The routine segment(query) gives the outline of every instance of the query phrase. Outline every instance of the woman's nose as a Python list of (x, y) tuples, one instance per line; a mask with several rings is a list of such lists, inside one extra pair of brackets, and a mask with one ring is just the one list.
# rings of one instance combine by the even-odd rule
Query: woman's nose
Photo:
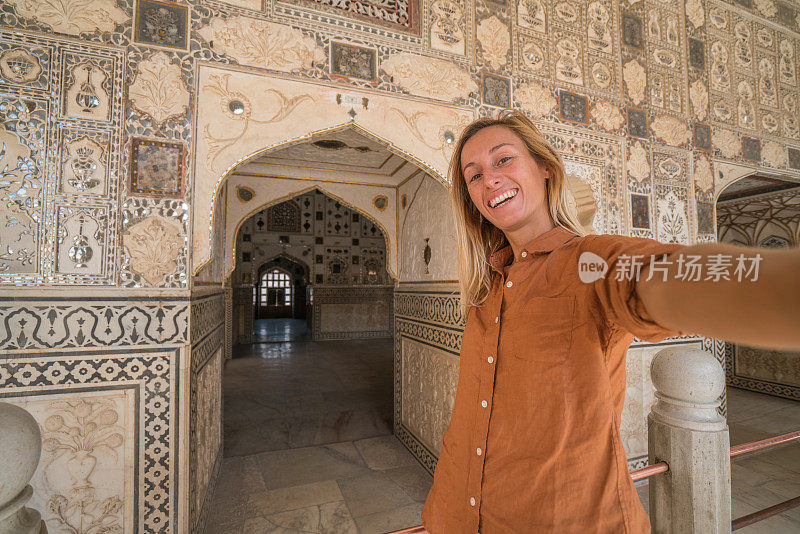
[(484, 174), (484, 182), (486, 187), (491, 189), (496, 187), (503, 179), (500, 173), (495, 169), (488, 169)]

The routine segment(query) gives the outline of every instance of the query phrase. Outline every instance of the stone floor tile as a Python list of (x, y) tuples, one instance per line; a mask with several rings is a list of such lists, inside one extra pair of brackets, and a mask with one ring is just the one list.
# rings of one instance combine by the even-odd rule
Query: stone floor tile
[(355, 518), (380, 512), (385, 512), (408, 505), (414, 502), (402, 488), (382, 473), (374, 472), (366, 475), (337, 480), (339, 487), (351, 513)]
[(246, 502), (243, 498), (238, 497), (230, 499), (220, 499), (212, 501), (210, 509), (208, 523), (204, 534), (239, 534), (243, 532), (246, 512)]
[(413, 464), (384, 471), (381, 472), (388, 477), (399, 486), (414, 500), (418, 502), (425, 502), (433, 482), (433, 477), (418, 463)]
[(340, 501), (322, 504), (274, 514), (267, 516), (260, 516), (248, 518), (245, 524), (245, 530), (246, 534), (255, 533), (304, 534), (357, 534), (357, 528), (344, 502)]
[(309, 483), (357, 476), (369, 473), (369, 469), (363, 461), (352, 443), (344, 443), (268, 452), (257, 455), (257, 461), (268, 489), (273, 489)]
[(329, 443), (346, 441), (392, 434), (392, 428), (376, 409), (362, 409), (360, 410), (333, 411), (325, 412), (315, 439), (315, 443)]
[(332, 480), (318, 482), (264, 491), (250, 494), (247, 503), (247, 517), (257, 516), (268, 516), (277, 513), (315, 506), (329, 502), (342, 501), (343, 497), (337, 483)]
[(377, 513), (355, 518), (359, 534), (383, 534), (417, 526), (422, 525), (421, 516), (423, 505), (422, 503), (414, 503), (403, 507), (384, 512)]
[(250, 455), (267, 451), (287, 449), (291, 447), (291, 433), (286, 424), (286, 419), (281, 417), (255, 423), (255, 424), (238, 428), (224, 427), (223, 449), (225, 457)]
[(355, 441), (354, 444), (369, 467), (375, 470), (384, 470), (399, 467), (418, 464), (419, 463), (405, 446), (393, 435), (383, 436)]

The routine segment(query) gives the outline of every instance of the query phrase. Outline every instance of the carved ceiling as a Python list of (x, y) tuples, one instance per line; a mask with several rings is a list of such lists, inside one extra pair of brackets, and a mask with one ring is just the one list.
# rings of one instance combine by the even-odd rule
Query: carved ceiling
[[(755, 197), (738, 198), (732, 201), (717, 203), (717, 217), (720, 241), (735, 242), (751, 245), (761, 243), (764, 238), (769, 237), (763, 230), (768, 226), (781, 229), (784, 238), (791, 244), (797, 244), (797, 237), (800, 230), (800, 184), (795, 184), (793, 188)], [(745, 235), (748, 242), (744, 242)]]
[(796, 187), (800, 187), (800, 183), (792, 182), (761, 176), (748, 176), (732, 183), (723, 190), (718, 199), (719, 203), (735, 199), (777, 191)]
[(312, 137), (269, 152), (245, 163), (235, 170), (235, 174), (247, 176), (272, 176), (323, 179), (352, 182), (374, 183), (378, 185), (397, 185), (421, 171), (416, 165), (390, 151), (383, 142), (369, 137), (354, 129), (345, 128), (319, 134)]

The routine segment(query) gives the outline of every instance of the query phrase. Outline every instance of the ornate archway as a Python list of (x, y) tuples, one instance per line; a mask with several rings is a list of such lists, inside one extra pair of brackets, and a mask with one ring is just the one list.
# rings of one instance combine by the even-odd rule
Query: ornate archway
[(263, 153), (306, 140), (314, 135), (345, 127), (357, 128), (364, 134), (384, 143), (387, 150), (412, 162), (428, 174), (446, 183), (446, 170), (451, 152), (451, 142), (475, 116), (474, 108), (428, 102), (414, 97), (332, 87), (279, 75), (257, 73), (244, 68), (200, 63), (197, 74), (198, 92), (196, 119), (199, 134), (195, 139), (194, 165), (192, 273), (196, 273), (211, 259), (213, 216), (214, 208), (221, 186), (236, 166)]

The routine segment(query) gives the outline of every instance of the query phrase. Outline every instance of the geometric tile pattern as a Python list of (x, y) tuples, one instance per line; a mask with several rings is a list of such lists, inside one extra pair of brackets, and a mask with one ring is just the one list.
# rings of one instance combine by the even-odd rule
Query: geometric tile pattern
[[(782, 366), (791, 370), (791, 362), (796, 361), (794, 354), (790, 353), (785, 355), (778, 351), (759, 350), (723, 342), (725, 349), (725, 360), (726, 380), (729, 385), (741, 388), (795, 400), (800, 400), (800, 386), (780, 383), (774, 379), (770, 380), (747, 375), (755, 371), (765, 375), (776, 372), (770, 369)], [(749, 368), (740, 370), (742, 363), (748, 364)]]

